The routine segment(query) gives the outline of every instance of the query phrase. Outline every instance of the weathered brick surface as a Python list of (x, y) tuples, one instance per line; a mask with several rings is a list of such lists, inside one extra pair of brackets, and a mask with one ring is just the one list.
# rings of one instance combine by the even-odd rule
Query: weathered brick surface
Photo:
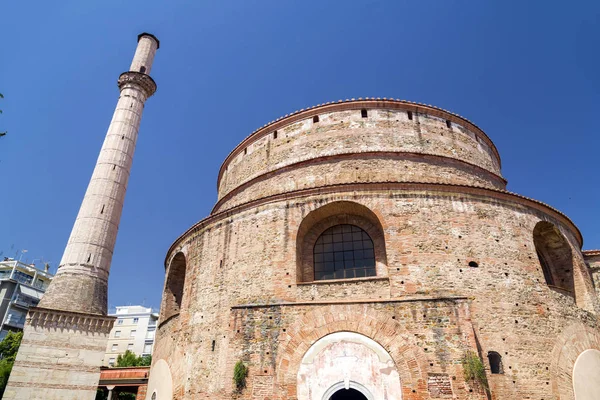
[[(300, 181), (314, 181), (316, 186), (279, 187), (257, 190), (227, 212), (215, 213), (182, 236), (167, 255), (167, 276), (172, 272), (171, 260), (183, 252), (186, 262), (186, 279), (179, 313), (172, 316), (167, 295), (154, 349), (154, 363), (164, 359), (171, 369), (174, 398), (307, 399), (298, 395), (298, 370), (304, 354), (320, 339), (333, 332), (356, 332), (382, 345), (392, 358), (400, 380), (402, 398), (415, 400), (452, 396), (458, 399), (486, 399), (481, 388), (465, 383), (461, 360), (467, 350), (480, 353), (486, 366), (493, 399), (573, 399), (572, 367), (582, 349), (598, 347), (598, 298), (582, 254), (580, 233), (566, 217), (545, 205), (497, 190), (499, 181), (479, 184), (484, 188), (465, 187), (467, 172), (435, 180), (435, 162), (417, 161), (410, 168), (423, 164), (423, 174), (413, 170), (416, 183), (407, 183), (397, 174), (376, 183), (369, 180), (322, 187), (321, 175), (329, 175), (329, 165), (354, 161), (360, 172), (375, 179), (380, 163), (360, 157), (326, 163), (301, 167), (308, 176), (289, 170)], [(348, 220), (368, 231), (376, 244), (377, 278), (312, 282), (305, 252), (321, 230)], [(561, 234), (564, 254), (570, 254), (568, 280), (572, 291), (547, 286), (534, 243), (534, 231), (540, 221), (549, 222)], [(379, 136), (377, 121), (356, 121), (356, 134), (345, 127), (336, 139), (313, 148), (319, 156), (338, 146), (352, 148), (365, 137), (361, 145), (378, 147), (382, 141), (413, 151), (412, 143), (400, 128)], [(460, 157), (498, 174), (498, 161), (489, 147), (478, 147), (480, 137), (459, 131), (454, 136), (464, 135), (461, 144), (468, 154), (450, 152), (459, 145), (448, 144), (446, 156)], [(230, 164), (221, 181), (221, 196), (297, 153), (289, 152), (275, 163)], [(240, 393), (234, 392), (233, 367), (241, 359), (249, 365), (248, 387)], [(435, 118), (425, 130), (442, 153), (446, 126)], [(303, 131), (309, 123), (297, 122), (294, 128), (279, 130), (277, 139), (308, 137), (320, 133)], [(496, 350), (502, 357), (504, 374), (490, 374), (486, 353)], [(310, 139), (295, 144), (299, 155), (308, 152)], [(329, 184), (344, 174), (345, 168), (334, 167)], [(343, 120), (361, 119), (355, 110), (347, 112)], [(389, 112), (369, 110), (369, 118), (379, 118)], [(246, 155), (263, 151), (249, 148)], [(323, 123), (336, 116), (321, 116)]]
[(61, 400), (65, 399), (94, 400), (100, 375), (100, 366), (105, 351), (109, 333), (116, 318), (90, 315), (36, 308), (31, 308), (28, 315), (28, 322), (25, 326), (23, 339), (5, 391), (2, 398), (11, 400), (36, 399)]
[(314, 123), (311, 116), (280, 129), (276, 139), (273, 134), (257, 138), (242, 151), (226, 163), (219, 184), (219, 197), (224, 203), (217, 206), (222, 209), (271, 194), (324, 185), (357, 182), (406, 181), (457, 183), (502, 188), (506, 185), (500, 175), (499, 161), (490, 147), (475, 133), (456, 123), (448, 127), (444, 119), (430, 115), (415, 113), (409, 121), (407, 111), (370, 109), (368, 118), (362, 118), (359, 108), (329, 113), (319, 114), (320, 122)]

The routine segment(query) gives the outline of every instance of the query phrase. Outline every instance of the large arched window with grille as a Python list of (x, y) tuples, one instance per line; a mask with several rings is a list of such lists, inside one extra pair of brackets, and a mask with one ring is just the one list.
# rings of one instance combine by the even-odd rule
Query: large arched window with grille
[(314, 280), (334, 279), (353, 278), (376, 276), (374, 248), (372, 239), (364, 230), (357, 226), (348, 224), (340, 224), (329, 228), (322, 233), (317, 240), (314, 246), (313, 256), (314, 264)]

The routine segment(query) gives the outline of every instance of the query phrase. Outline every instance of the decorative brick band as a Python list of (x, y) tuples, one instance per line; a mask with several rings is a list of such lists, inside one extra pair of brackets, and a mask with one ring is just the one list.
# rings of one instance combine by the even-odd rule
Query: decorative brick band
[(456, 302), (468, 300), (471, 298), (464, 296), (450, 296), (446, 297), (416, 297), (406, 298), (384, 299), (352, 300), (313, 301), (297, 302), (281, 302), (265, 304), (244, 304), (231, 306), (231, 309), (264, 308), (277, 307), (317, 306), (328, 305), (368, 304), (381, 303), (400, 303), (423, 302)]
[(109, 334), (116, 318), (108, 316), (88, 314), (42, 308), (38, 307), (34, 307), (29, 309), (26, 323), (34, 327), (69, 329), (84, 332), (93, 332)]
[(61, 389), (70, 390), (89, 391), (91, 390), (96, 391), (97, 387), (96, 385), (78, 385), (56, 384), (44, 383), (36, 382), (34, 385), (29, 382), (21, 382), (12, 380), (14, 381), (10, 381), (7, 387), (31, 387), (49, 389)]
[(154, 80), (150, 76), (143, 73), (133, 71), (129, 71), (121, 74), (118, 80), (118, 87), (122, 90), (124, 86), (128, 84), (132, 84), (137, 86), (141, 88), (145, 93), (147, 98), (152, 96), (157, 90), (157, 86)]
[(405, 152), (369, 151), (359, 152), (352, 152), (311, 158), (268, 171), (240, 184), (236, 187), (232, 189), (219, 199), (213, 208), (211, 214), (217, 213), (224, 203), (228, 201), (237, 194), (256, 183), (270, 178), (278, 174), (315, 163), (332, 160), (342, 160), (360, 157), (366, 157), (381, 156), (414, 158), (421, 157), (425, 160), (445, 160), (459, 164), (472, 169), (484, 175), (488, 176), (490, 180), (504, 187), (506, 186), (507, 182), (503, 177), (477, 165), (460, 159), (441, 155), (423, 152)]
[[(36, 362), (26, 361), (20, 360), (18, 366), (22, 368), (43, 369), (51, 370), (72, 371), (73, 369), (73, 364), (49, 364), (45, 362)], [(97, 374), (99, 370), (99, 367), (91, 367), (83, 365), (78, 365), (77, 368), (78, 373), (90, 373)]]
[(247, 202), (227, 210), (209, 216), (195, 224), (177, 238), (167, 251), (164, 263), (166, 269), (172, 252), (176, 249), (187, 236), (203, 228), (209, 224), (234, 215), (248, 209), (276, 202), (314, 195), (320, 195), (332, 193), (338, 194), (352, 192), (401, 190), (410, 191), (445, 192), (460, 195), (466, 194), (483, 196), (515, 203), (547, 213), (552, 215), (570, 228), (580, 245), (583, 245), (583, 238), (578, 228), (566, 215), (554, 208), (542, 202), (508, 191), (468, 185), (410, 182), (372, 182), (370, 183), (356, 183), (340, 184), (286, 192)]

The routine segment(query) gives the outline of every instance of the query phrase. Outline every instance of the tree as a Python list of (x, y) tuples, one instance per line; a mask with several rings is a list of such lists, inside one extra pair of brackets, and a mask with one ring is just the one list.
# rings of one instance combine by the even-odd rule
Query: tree
[(143, 366), (147, 366), (151, 365), (151, 361), (152, 359), (151, 355), (138, 356), (134, 353), (129, 350), (128, 349), (125, 353), (118, 356), (116, 362), (116, 367), (122, 367)]
[(116, 367), (126, 367), (137, 366), (137, 361), (138, 357), (134, 353), (129, 350), (127, 350), (124, 354), (120, 354), (117, 358)]
[(8, 332), (4, 339), (0, 343), (0, 397), (2, 397), (12, 369), (20, 344), (22, 339), (23, 333)]

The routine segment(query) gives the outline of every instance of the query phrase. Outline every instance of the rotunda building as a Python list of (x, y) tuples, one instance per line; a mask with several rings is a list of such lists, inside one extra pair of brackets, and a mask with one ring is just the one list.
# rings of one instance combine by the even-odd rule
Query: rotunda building
[(599, 399), (600, 354), (599, 303), (593, 279), (600, 266), (599, 251), (582, 252), (581, 232), (566, 216), (546, 204), (506, 191), (498, 151), (488, 136), (473, 123), (453, 113), (432, 106), (391, 99), (360, 99), (328, 103), (295, 112), (264, 126), (247, 137), (227, 157), (218, 174), (218, 200), (210, 215), (190, 228), (173, 243), (165, 259), (166, 277), (147, 399), (267, 399), (328, 400), (351, 399), (387, 400), (456, 399)]

